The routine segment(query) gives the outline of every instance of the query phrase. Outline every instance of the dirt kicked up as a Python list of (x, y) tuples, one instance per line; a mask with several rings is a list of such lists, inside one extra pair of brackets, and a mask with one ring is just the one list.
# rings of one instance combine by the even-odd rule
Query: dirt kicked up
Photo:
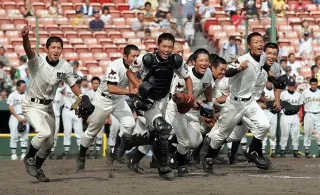
[[(87, 160), (87, 168), (85, 173), (75, 173), (75, 160), (48, 160), (43, 168), (46, 174), (52, 181), (48, 183), (39, 183), (36, 179), (31, 177), (25, 172), (23, 162), (19, 161), (0, 160), (0, 194), (7, 195), (90, 195), (114, 195), (118, 194), (129, 195), (152, 195), (156, 194), (163, 195), (187, 194), (198, 195), (202, 194), (215, 195), (220, 195), (224, 194), (228, 195), (255, 194), (276, 194), (280, 195), (291, 194), (301, 194), (305, 195), (313, 194), (318, 195), (320, 191), (320, 158), (307, 159), (303, 158), (299, 159), (286, 158), (284, 159), (272, 159), (273, 165), (273, 169), (269, 171), (258, 170), (255, 166), (245, 163), (234, 165), (223, 165), (215, 167), (216, 174), (208, 176), (204, 175), (200, 167), (192, 167), (189, 169), (190, 175), (188, 178), (176, 178), (172, 181), (161, 180), (155, 169), (144, 168), (148, 173), (143, 175), (139, 175), (129, 171), (125, 165), (116, 164), (112, 167), (106, 163), (106, 159), (98, 160)], [(148, 167), (149, 163), (149, 159), (144, 159), (143, 163), (144, 167)]]

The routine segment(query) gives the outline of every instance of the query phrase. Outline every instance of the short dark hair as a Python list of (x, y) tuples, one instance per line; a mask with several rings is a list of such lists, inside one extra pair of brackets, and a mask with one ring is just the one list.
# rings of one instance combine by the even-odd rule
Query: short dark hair
[(4, 62), (2, 61), (0, 61), (0, 68), (4, 67)]
[(139, 16), (140, 15), (144, 15), (144, 13), (140, 12), (136, 15)]
[(260, 33), (256, 32), (252, 32), (254, 33), (250, 33), (247, 38), (247, 44), (250, 44), (253, 37), (260, 36), (258, 37), (263, 37)]
[(192, 54), (188, 57), (187, 62), (187, 63), (191, 61), (191, 62), (194, 61), (194, 55)]
[(213, 67), (217, 68), (220, 64), (227, 64), (226, 60), (223, 58), (215, 54), (210, 54), (209, 56), (210, 66)]
[(19, 59), (21, 61), (25, 63), (27, 62), (27, 57), (23, 55), (24, 56), (20, 56)]
[(235, 40), (236, 39), (235, 36), (233, 36), (233, 35), (229, 37), (229, 40)]
[(291, 55), (296, 55), (294, 53), (290, 53), (288, 56), (289, 59)]
[(151, 6), (151, 3), (150, 2), (146, 2), (144, 6), (146, 7), (147, 5)]
[(311, 72), (313, 72), (315, 68), (319, 68), (318, 67), (317, 65), (312, 65), (311, 68)]
[(63, 41), (60, 37), (54, 36), (52, 36), (48, 38), (46, 42), (46, 48), (48, 49), (51, 44), (51, 43), (56, 42), (60, 43), (62, 48), (63, 48)]
[(202, 48), (200, 48), (196, 50), (193, 54), (193, 59), (195, 62), (197, 58), (200, 54), (204, 54), (208, 55), (209, 58), (209, 53), (206, 49)]
[(139, 49), (136, 45), (128, 44), (130, 45), (126, 45), (124, 48), (124, 55), (128, 56), (131, 52), (132, 50), (139, 51)]
[(280, 63), (285, 62), (287, 63), (287, 60), (286, 59), (282, 59), (281, 58)]
[(99, 77), (94, 76), (93, 78), (92, 76), (91, 83), (94, 81), (98, 81), (100, 84), (101, 81)]
[(21, 87), (19, 86), (23, 83), (27, 83), (23, 80), (18, 80), (16, 84), (17, 87)]
[(277, 49), (277, 53), (279, 53), (279, 48), (277, 44), (275, 43), (270, 42), (266, 43), (264, 47), (264, 51), (267, 51), (265, 50), (269, 48), (273, 49)]
[(173, 35), (170, 33), (162, 33), (158, 38), (158, 42), (157, 40), (158, 45), (162, 43), (162, 41), (166, 41), (165, 40), (173, 42), (173, 45), (175, 43), (175, 39)]
[(310, 77), (309, 84), (314, 83), (318, 83), (318, 79), (313, 77), (311, 79)]

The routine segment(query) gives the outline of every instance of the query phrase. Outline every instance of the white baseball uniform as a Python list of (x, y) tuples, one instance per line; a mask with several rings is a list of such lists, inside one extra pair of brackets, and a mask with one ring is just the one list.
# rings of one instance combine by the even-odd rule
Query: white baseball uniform
[(58, 88), (56, 92), (56, 94), (53, 100), (53, 109), (55, 117), (55, 125), (54, 142), (54, 147), (50, 150), (53, 152), (55, 151), (56, 143), (57, 145), (58, 134), (60, 126), (61, 106), (62, 107), (64, 103), (64, 97), (62, 93), (63, 88)]
[(312, 91), (309, 89), (307, 89), (303, 91), (302, 96), (302, 102), (303, 100), (305, 114), (304, 119), (304, 145), (305, 149), (309, 149), (311, 145), (311, 137), (314, 130), (316, 132), (318, 140), (318, 145), (320, 145), (320, 90), (316, 88), (316, 91)]
[(243, 71), (238, 73), (230, 78), (230, 93), (227, 99), (224, 107), (222, 108), (220, 116), (217, 121), (217, 122), (208, 135), (211, 139), (210, 144), (213, 149), (219, 148), (222, 144), (229, 136), (232, 133), (233, 129), (239, 122), (243, 117), (247, 117), (254, 124), (251, 130), (254, 136), (258, 139), (262, 140), (265, 136), (266, 132), (270, 127), (270, 124), (265, 115), (263, 111), (260, 107), (255, 100), (254, 95), (254, 89), (263, 66), (265, 62), (265, 56), (264, 52), (260, 57), (260, 61), (258, 62), (252, 57), (250, 53), (244, 55), (239, 57), (237, 61), (233, 64), (233, 68), (238, 68), (243, 61), (248, 61), (248, 67)]
[[(181, 154), (185, 154), (191, 149), (197, 148), (201, 143), (203, 139), (200, 129), (200, 123), (198, 110), (191, 109), (190, 111), (185, 114), (180, 114), (177, 110), (176, 104), (171, 99), (168, 103), (167, 113), (170, 113), (170, 121), (175, 131), (178, 140), (177, 151)], [(193, 94), (195, 98), (195, 101), (202, 100), (202, 96), (205, 90), (209, 87), (211, 87), (212, 74), (209, 68), (207, 70), (204, 75), (200, 77), (194, 74), (195, 68), (191, 67), (187, 67), (189, 68), (190, 75), (193, 85)], [(174, 93), (184, 91), (186, 91), (185, 82), (176, 75), (172, 83), (172, 87), (171, 91)]]
[[(13, 154), (17, 153), (16, 152), (17, 146), (17, 142), (19, 141), (19, 137), (18, 126), (19, 122), (17, 118), (12, 114), (11, 115), (9, 120), (10, 136), (11, 136), (10, 141), (10, 147)], [(23, 100), (25, 97), (25, 93), (21, 94), (16, 90), (17, 91), (12, 92), (8, 97), (7, 104), (11, 106), (16, 113), (22, 118), (23, 118), (21, 104)], [(22, 152), (22, 153), (26, 153), (26, 150), (28, 146), (28, 142), (29, 126), (30, 128), (29, 123), (26, 123), (26, 129), (24, 132), (20, 133), (20, 145)]]
[(36, 54), (34, 58), (28, 61), (30, 80), (26, 96), (22, 103), (22, 113), (30, 124), (35, 130), (37, 134), (32, 140), (31, 143), (35, 149), (39, 149), (37, 156), (41, 158), (46, 158), (54, 144), (55, 119), (52, 102), (56, 93), (60, 81), (64, 81), (69, 86), (73, 86), (79, 78), (75, 73), (71, 65), (61, 58), (56, 66), (52, 66), (47, 62), (45, 57)]
[(135, 124), (134, 118), (130, 108), (127, 103), (125, 99), (125, 95), (118, 95), (109, 93), (108, 88), (108, 82), (117, 83), (117, 87), (124, 89), (128, 88), (129, 82), (126, 73), (127, 69), (123, 61), (123, 58), (119, 58), (111, 63), (107, 68), (105, 75), (97, 91), (94, 95), (92, 103), (95, 107), (94, 111), (89, 118), (90, 121), (87, 129), (81, 139), (81, 144), (85, 147), (89, 147), (91, 143), (96, 136), (100, 131), (106, 120), (111, 113), (119, 120), (124, 129), (124, 132), (130, 135), (132, 134)]
[[(293, 150), (298, 150), (299, 145), (300, 127), (300, 120), (298, 114), (290, 115), (285, 115), (282, 109), (281, 113), (280, 122), (281, 134), (281, 138), (280, 142), (281, 150), (285, 150), (288, 141), (289, 135), (290, 133), (292, 140), (292, 142)], [(302, 105), (302, 99), (301, 94), (295, 91), (292, 95), (287, 90), (282, 92), (281, 91), (280, 100), (288, 102), (292, 105)]]
[(72, 91), (70, 87), (67, 86), (65, 90), (64, 103), (64, 107), (62, 113), (63, 118), (64, 134), (64, 139), (63, 143), (65, 151), (66, 152), (68, 152), (70, 148), (71, 142), (71, 138), (72, 128), (74, 131), (78, 147), (80, 146), (81, 138), (81, 137), (83, 133), (83, 128), (82, 119), (78, 117), (75, 113), (71, 108), (72, 104), (76, 101), (77, 97)]

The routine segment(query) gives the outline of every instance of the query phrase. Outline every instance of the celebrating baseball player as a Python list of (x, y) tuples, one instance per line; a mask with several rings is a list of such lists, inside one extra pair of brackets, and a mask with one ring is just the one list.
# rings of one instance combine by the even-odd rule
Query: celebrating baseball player
[(55, 119), (52, 102), (60, 81), (65, 82), (71, 89), (75, 95), (79, 97), (79, 102), (81, 102), (78, 113), (84, 116), (90, 114), (94, 108), (91, 104), (87, 96), (82, 96), (79, 86), (75, 84), (79, 77), (75, 74), (71, 65), (62, 59), (59, 59), (63, 49), (63, 42), (61, 38), (53, 36), (48, 39), (46, 43), (46, 47), (48, 55), (44, 57), (37, 54), (31, 49), (31, 45), (29, 39), (29, 27), (25, 25), (21, 31), (23, 39), (23, 46), (29, 60), (28, 65), (30, 80), (26, 96), (22, 103), (22, 113), (30, 124), (35, 130), (37, 134), (32, 140), (24, 161), (26, 172), (30, 175), (37, 178), (41, 182), (46, 182), (50, 181), (48, 177), (46, 177), (41, 167), (48, 156), (54, 143), (55, 123)]
[(23, 160), (26, 154), (26, 152), (28, 145), (29, 124), (27, 122), (25, 118), (22, 114), (22, 110), (21, 105), (22, 102), (25, 97), (26, 84), (24, 80), (19, 80), (16, 84), (17, 90), (11, 93), (8, 98), (7, 102), (9, 110), (11, 114), (9, 121), (10, 135), (11, 136), (10, 140), (11, 156), (11, 160), (17, 160), (18, 158), (16, 153), (17, 145), (17, 144), (19, 140), (19, 132), (20, 134), (20, 145), (22, 154), (21, 155), (20, 159)]
[[(108, 66), (104, 77), (93, 98), (92, 104), (96, 107), (89, 119), (89, 123), (88, 127), (83, 135), (81, 139), (80, 152), (77, 158), (77, 171), (84, 171), (85, 165), (86, 153), (90, 145), (100, 131), (109, 115), (112, 113), (114, 117), (118, 119), (120, 123), (123, 128), (122, 136), (131, 136), (135, 125), (135, 121), (132, 113), (125, 99), (127, 94), (129, 96), (129, 91), (128, 87), (129, 83), (126, 72), (130, 65), (134, 63), (139, 55), (140, 51), (137, 46), (133, 45), (127, 45), (124, 49), (124, 56), (114, 61)], [(114, 150), (113, 152), (117, 154), (119, 152)]]
[[(305, 113), (304, 118), (304, 138), (305, 156), (309, 158), (310, 157), (311, 157), (309, 153), (309, 148), (311, 145), (311, 137), (313, 133), (313, 130), (315, 130), (318, 140), (319, 150), (320, 152), (320, 91), (318, 88), (317, 90), (318, 80), (315, 78), (311, 78), (309, 82), (311, 87), (310, 88), (303, 91), (302, 96), (302, 100), (304, 108)], [(320, 158), (320, 154), (319, 152), (319, 156)]]
[[(133, 66), (127, 71), (127, 75), (134, 88), (138, 88), (139, 92), (135, 98), (134, 103), (138, 110), (144, 110), (144, 116), (148, 124), (155, 132), (155, 138), (153, 150), (158, 164), (158, 172), (161, 177), (168, 180), (172, 179), (174, 175), (171, 169), (168, 165), (168, 140), (172, 127), (165, 119), (168, 96), (174, 72), (179, 76), (185, 79), (186, 87), (191, 101), (193, 99), (192, 90), (192, 80), (190, 79), (187, 65), (183, 65), (183, 61), (181, 56), (177, 54), (172, 54), (175, 41), (175, 39), (173, 35), (169, 33), (163, 33), (158, 38), (158, 45), (157, 50), (153, 53), (148, 53), (142, 56), (142, 66)], [(142, 80), (138, 79), (135, 72), (141, 72)], [(124, 150), (130, 148), (125, 145)]]
[(288, 88), (287, 90), (282, 92), (280, 98), (283, 102), (282, 103), (283, 110), (281, 112), (280, 124), (281, 132), (281, 138), (280, 142), (281, 150), (281, 157), (284, 158), (285, 156), (285, 149), (287, 145), (289, 134), (291, 135), (293, 149), (294, 151), (294, 156), (295, 158), (299, 158), (298, 150), (299, 146), (300, 126), (300, 120), (298, 114), (300, 107), (303, 103), (302, 102), (301, 94), (300, 93), (296, 91), (296, 89), (295, 84), (296, 86), (295, 80), (291, 77), (288, 82), (287, 86)]

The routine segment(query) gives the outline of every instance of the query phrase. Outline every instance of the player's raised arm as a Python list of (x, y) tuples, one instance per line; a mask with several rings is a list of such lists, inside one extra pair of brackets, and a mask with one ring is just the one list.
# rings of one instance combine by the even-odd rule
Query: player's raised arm
[(32, 50), (31, 45), (29, 39), (29, 27), (27, 25), (22, 28), (21, 33), (23, 40), (23, 46), (27, 56), (29, 60), (32, 60), (35, 56), (35, 52)]
[(236, 60), (229, 69), (226, 70), (225, 76), (228, 77), (232, 77), (246, 69), (248, 66), (248, 62), (246, 61), (241, 62), (241, 63), (237, 60)]

